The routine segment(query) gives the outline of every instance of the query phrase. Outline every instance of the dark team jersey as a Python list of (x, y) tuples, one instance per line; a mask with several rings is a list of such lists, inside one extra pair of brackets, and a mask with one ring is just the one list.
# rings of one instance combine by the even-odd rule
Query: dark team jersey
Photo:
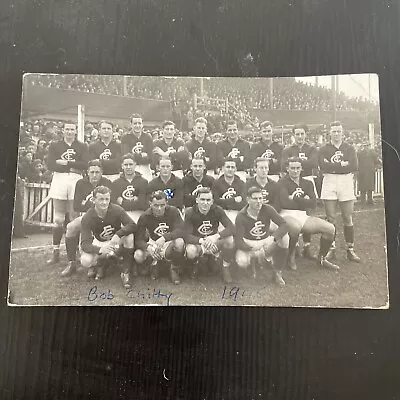
[(121, 161), (121, 145), (113, 140), (108, 144), (110, 145), (105, 145), (101, 139), (89, 145), (89, 154), (91, 160), (96, 159), (100, 159), (103, 169), (103, 175), (112, 175), (120, 173)]
[(165, 184), (159, 176), (150, 181), (148, 186), (148, 190), (149, 196), (153, 192), (157, 190), (161, 190), (165, 192), (167, 196), (169, 205), (171, 205), (181, 209), (183, 206), (183, 185), (182, 180), (178, 178), (172, 173), (170, 178)]
[(83, 252), (90, 253), (99, 254), (100, 247), (93, 245), (93, 235), (98, 241), (102, 242), (109, 241), (115, 235), (123, 237), (136, 232), (137, 226), (123, 208), (114, 204), (110, 204), (104, 219), (97, 214), (95, 207), (90, 208), (83, 217), (81, 223), (81, 247)]
[[(88, 177), (86, 177), (81, 179), (76, 183), (74, 197), (73, 205), (74, 211), (79, 212), (85, 212), (94, 205), (93, 196), (93, 190), (98, 186), (103, 186), (108, 187), (112, 192), (112, 182), (108, 179), (104, 177), (101, 178), (96, 186), (93, 186), (90, 182)], [(116, 201), (111, 193), (111, 202)]]
[(142, 133), (139, 138), (132, 132), (120, 138), (121, 142), (122, 155), (129, 153), (135, 154), (137, 164), (142, 165), (147, 165), (151, 163), (151, 160), (153, 148), (153, 140), (150, 134), (143, 132)]
[(301, 147), (295, 144), (283, 150), (282, 157), (282, 170), (285, 171), (285, 163), (289, 158), (294, 157), (300, 157), (302, 166), (302, 171), (301, 176), (311, 176), (315, 174), (318, 167), (318, 157), (317, 150), (314, 146), (304, 143)]
[(242, 139), (238, 139), (234, 146), (226, 139), (220, 142), (219, 142), (217, 146), (218, 150), (218, 157), (219, 159), (218, 166), (222, 166), (226, 158), (231, 158), (236, 160), (236, 166), (238, 171), (243, 171), (249, 168), (251, 164), (250, 155), (250, 146), (248, 142)]
[(183, 179), (182, 178), (184, 190), (184, 207), (191, 207), (195, 205), (196, 201), (197, 193), (200, 188), (207, 187), (212, 189), (215, 179), (208, 175), (204, 174), (202, 179), (200, 182), (194, 177), (192, 173), (188, 173), (190, 174), (185, 175)]
[(123, 174), (120, 175), (122, 176), (113, 182), (113, 194), (116, 199), (122, 198), (122, 203), (120, 204), (123, 209), (127, 211), (140, 210), (145, 210), (147, 207), (147, 194), (148, 184), (147, 180), (142, 177), (140, 173), (136, 172), (132, 180), (133, 181), (128, 181)]
[[(285, 176), (279, 180), (279, 204), (281, 209), (303, 210), (314, 209), (316, 206), (316, 198), (313, 185), (311, 182), (303, 178), (300, 179), (298, 184), (292, 180), (289, 176)], [(303, 198), (307, 195), (310, 198), (308, 199)], [(293, 199), (288, 198), (293, 194)]]
[(219, 234), (221, 238), (232, 236), (234, 232), (235, 228), (233, 224), (220, 206), (213, 204), (207, 214), (202, 214), (199, 210), (197, 204), (195, 206), (187, 209), (185, 215), (184, 227), (185, 241), (191, 244), (199, 244), (199, 239), (219, 233), (218, 232), (220, 222), (224, 228)]
[(209, 138), (205, 138), (201, 143), (194, 138), (193, 138), (186, 143), (186, 147), (189, 153), (189, 158), (191, 159), (200, 157), (205, 159), (206, 163), (206, 168), (209, 170), (214, 170), (217, 166), (217, 145), (213, 142), (208, 139)]
[[(87, 169), (87, 164), (89, 160), (89, 155), (88, 148), (87, 144), (80, 142), (76, 140), (70, 146), (63, 140), (49, 144), (49, 149), (47, 163), (48, 169), (53, 172), (68, 173), (72, 170), (83, 172)], [(67, 161), (67, 165), (60, 165), (55, 162), (60, 159)]]
[(155, 217), (151, 209), (146, 210), (140, 217), (137, 224), (136, 247), (146, 251), (147, 243), (147, 238), (148, 236), (155, 241), (161, 237), (164, 237), (165, 241), (173, 240), (179, 237), (182, 237), (183, 233), (182, 227), (183, 223), (179, 210), (175, 207), (167, 205), (164, 215), (160, 217)]
[[(228, 210), (239, 210), (243, 208), (245, 204), (246, 194), (246, 186), (244, 182), (235, 174), (232, 184), (227, 183), (223, 174), (214, 182), (212, 190), (214, 197), (215, 204), (220, 205), (223, 209)], [(242, 199), (239, 203), (234, 198), (241, 195)]]
[(249, 245), (245, 243), (243, 239), (258, 241), (262, 240), (271, 235), (269, 229), (271, 220), (278, 226), (278, 229), (271, 234), (276, 240), (282, 239), (282, 238), (288, 231), (288, 226), (284, 219), (280, 216), (274, 208), (268, 205), (263, 205), (260, 210), (256, 219), (248, 215), (248, 204), (237, 215), (235, 222), (236, 230), (235, 237), (235, 241), (237, 248), (246, 251), (252, 249)]
[(246, 186), (247, 190), (252, 187), (256, 187), (262, 190), (263, 198), (263, 203), (268, 204), (272, 206), (276, 209), (278, 209), (278, 205), (279, 187), (278, 183), (268, 178), (266, 183), (267, 184), (263, 185), (258, 181), (256, 175), (254, 177), (246, 181)]
[[(358, 170), (358, 161), (356, 152), (353, 146), (343, 141), (339, 148), (338, 148), (330, 143), (328, 143), (319, 149), (318, 158), (320, 168), (322, 173), (337, 174), (344, 174), (353, 173)], [(347, 161), (349, 164), (346, 166), (341, 166), (341, 161)]]
[[(260, 157), (268, 159), (270, 161), (269, 166), (269, 175), (279, 175), (281, 171), (281, 159), (283, 150), (283, 146), (276, 142), (272, 142), (271, 144), (267, 144), (265, 141), (261, 140), (261, 141), (252, 145), (251, 150), (251, 159), (253, 163), (256, 158)], [(275, 159), (276, 161), (272, 161)]]
[[(168, 144), (163, 140), (156, 140), (154, 143), (154, 149), (159, 148), (163, 151), (172, 151), (169, 156), (172, 162), (172, 169), (177, 170), (184, 169), (188, 164), (189, 157), (189, 153), (185, 147), (185, 143), (182, 139), (178, 139), (174, 138), (170, 144)], [(152, 169), (155, 170), (159, 160), (160, 160), (161, 156), (153, 152), (152, 159)]]

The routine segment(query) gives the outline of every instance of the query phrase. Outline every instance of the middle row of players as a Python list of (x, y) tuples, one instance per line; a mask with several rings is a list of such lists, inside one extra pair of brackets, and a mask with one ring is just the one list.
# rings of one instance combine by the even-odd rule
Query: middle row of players
[(237, 167), (235, 159), (227, 158), (223, 163), (221, 176), (216, 179), (206, 174), (206, 161), (202, 158), (192, 158), (191, 163), (191, 172), (181, 180), (172, 173), (172, 161), (168, 158), (161, 158), (158, 163), (160, 175), (148, 183), (136, 170), (136, 162), (134, 154), (128, 154), (122, 157), (122, 176), (113, 182), (102, 176), (102, 163), (97, 160), (89, 161), (86, 177), (77, 182), (75, 190), (74, 210), (85, 214), (68, 224), (66, 234), (68, 265), (61, 275), (68, 276), (77, 270), (75, 260), (81, 231), (81, 265), (89, 269), (87, 274), (100, 280), (104, 275), (104, 265), (111, 262), (117, 252), (123, 257), (121, 276), (124, 287), (130, 287), (132, 276), (136, 276), (138, 264), (148, 265), (152, 278), (157, 278), (161, 261), (166, 261), (172, 282), (179, 284), (181, 280), (180, 274), (182, 265), (189, 266), (192, 278), (197, 276), (200, 258), (208, 257), (226, 283), (232, 282), (230, 266), (234, 258), (239, 268), (251, 267), (253, 276), (267, 265), (272, 266), (275, 280), (282, 287), (285, 283), (281, 272), (287, 264), (291, 269), (296, 269), (295, 252), (299, 234), (321, 234), (319, 254), (316, 265), (338, 271), (338, 266), (327, 260), (326, 256), (334, 238), (335, 230), (334, 225), (322, 219), (307, 215), (307, 211), (316, 208), (315, 188), (311, 182), (301, 177), (302, 165), (300, 158), (289, 158), (286, 163), (287, 174), (277, 183), (268, 178), (269, 160), (259, 157), (254, 162), (255, 176), (245, 183), (236, 175)]

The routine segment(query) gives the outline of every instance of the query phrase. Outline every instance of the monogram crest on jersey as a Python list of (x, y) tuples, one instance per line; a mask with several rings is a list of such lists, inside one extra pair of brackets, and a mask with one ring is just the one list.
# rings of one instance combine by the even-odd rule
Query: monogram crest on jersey
[(159, 223), (159, 225), (154, 229), (154, 233), (158, 236), (160, 237), (164, 235), (169, 232), (170, 226), (165, 223)]
[(132, 185), (128, 185), (124, 191), (122, 193), (122, 198), (129, 201), (133, 200), (133, 198), (135, 195), (135, 189)]
[(165, 195), (166, 193), (167, 199), (171, 199), (174, 195), (173, 190), (171, 189), (167, 189), (169, 188), (165, 189), (164, 190)]
[(110, 226), (112, 225), (108, 225), (104, 227), (102, 232), (99, 234), (100, 238), (104, 240), (109, 240), (113, 237), (114, 233), (114, 227)]
[(199, 158), (203, 157), (206, 151), (205, 150), (203, 147), (200, 147), (194, 152), (193, 157), (195, 158)]
[(141, 142), (137, 142), (133, 147), (132, 149), (132, 153), (141, 153), (143, 151), (143, 147), (144, 147), (142, 143)]
[(304, 152), (300, 152), (299, 154), (299, 158), (303, 160), (307, 160), (308, 159), (305, 153)]
[(255, 240), (259, 240), (262, 238), (267, 234), (265, 230), (265, 224), (264, 224), (260, 221), (258, 221), (254, 223), (254, 225), (250, 231), (251, 236), (252, 236), (257, 239)]
[(227, 156), (228, 157), (235, 158), (239, 157), (240, 153), (240, 150), (237, 148), (235, 147), (231, 149), (231, 150)]
[(230, 188), (223, 194), (222, 194), (221, 198), (224, 199), (228, 199), (232, 198), (236, 196), (236, 192), (234, 188), (230, 187), (232, 188)]
[(177, 151), (171, 146), (169, 147), (168, 147), (167, 151), (171, 153), (175, 153)]
[(263, 158), (269, 159), (273, 158), (274, 154), (274, 152), (272, 150), (268, 149), (260, 156)]
[(75, 159), (75, 155), (76, 153), (74, 149), (70, 148), (69, 148), (62, 154), (60, 158), (63, 160), (70, 161), (74, 161)]
[(106, 148), (99, 156), (99, 159), (103, 160), (107, 160), (110, 159), (110, 158), (112, 154), (110, 150), (111, 149)]
[(198, 190), (204, 187), (200, 184), (192, 191), (192, 195), (195, 196), (197, 196), (197, 192), (200, 191)]
[(267, 190), (263, 189), (262, 188), (262, 193), (264, 205), (266, 203), (269, 203), (269, 192)]
[(297, 198), (304, 197), (305, 194), (302, 188), (301, 187), (297, 187), (293, 193), (292, 193), (294, 198), (297, 197)]
[(333, 163), (340, 163), (342, 161), (342, 157), (344, 156), (342, 152), (338, 150), (338, 151), (335, 152), (332, 156), (330, 160)]
[(85, 201), (85, 203), (89, 202), (93, 203), (94, 202), (93, 199), (93, 192), (91, 192), (86, 196)]
[(210, 221), (203, 221), (201, 225), (198, 227), (198, 231), (201, 235), (206, 236), (210, 235), (212, 232), (212, 225)]

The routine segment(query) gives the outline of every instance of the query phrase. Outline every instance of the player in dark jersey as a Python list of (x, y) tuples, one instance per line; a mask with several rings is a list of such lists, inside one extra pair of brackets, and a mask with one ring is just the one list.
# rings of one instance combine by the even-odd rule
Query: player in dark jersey
[(148, 189), (149, 194), (158, 190), (162, 190), (166, 193), (168, 200), (168, 204), (176, 207), (181, 210), (183, 207), (183, 197), (184, 193), (182, 180), (175, 176), (172, 172), (172, 161), (168, 158), (161, 158), (159, 161), (158, 166), (160, 173), (160, 175), (152, 180), (149, 184)]
[[(228, 283), (232, 283), (232, 279), (229, 268), (234, 254), (234, 244), (233, 235), (235, 230), (234, 226), (221, 207), (213, 204), (213, 194), (209, 188), (202, 188), (197, 191), (196, 205), (186, 210), (184, 224), (184, 228), (186, 247), (186, 257), (192, 264), (192, 278), (197, 277), (199, 257), (204, 255), (213, 258), (221, 271), (224, 282)], [(219, 232), (220, 223), (225, 228)]]
[(338, 271), (339, 267), (331, 262), (327, 258), (327, 254), (333, 241), (335, 233), (335, 229), (334, 225), (318, 217), (307, 215), (307, 210), (316, 208), (316, 198), (313, 185), (310, 181), (301, 177), (301, 159), (297, 157), (293, 157), (288, 159), (286, 164), (287, 176), (282, 177), (279, 183), (280, 190), (279, 195), (279, 201), (281, 210), (280, 215), (288, 222), (290, 235), (288, 266), (293, 270), (297, 269), (295, 257), (298, 238), (299, 233), (317, 234), (321, 234), (319, 255), (317, 261), (319, 266)]
[(256, 173), (254, 177), (246, 181), (247, 190), (252, 187), (259, 187), (262, 191), (264, 202), (263, 204), (268, 204), (272, 206), (279, 211), (277, 201), (277, 197), (279, 194), (279, 188), (278, 183), (274, 181), (268, 177), (269, 169), (269, 160), (261, 157), (257, 157), (254, 161), (254, 169)]
[(212, 190), (214, 197), (215, 203), (223, 208), (233, 223), (235, 221), (237, 212), (243, 208), (245, 204), (246, 190), (246, 185), (236, 174), (236, 159), (226, 158), (222, 168), (223, 173), (213, 184)]
[(81, 215), (69, 223), (66, 228), (65, 241), (68, 263), (66, 268), (62, 271), (61, 275), (65, 277), (69, 276), (76, 272), (76, 255), (79, 245), (79, 239), (81, 227), (82, 214), (88, 211), (94, 204), (93, 191), (98, 186), (104, 186), (110, 189), (112, 188), (112, 182), (108, 179), (102, 176), (102, 163), (98, 160), (92, 160), (88, 162), (87, 177), (80, 179), (75, 186), (75, 190), (73, 206), (76, 213), (81, 213)]
[(116, 203), (122, 207), (126, 211), (127, 211), (131, 218), (136, 222), (142, 213), (147, 207), (147, 196), (148, 184), (147, 180), (142, 177), (140, 173), (136, 172), (136, 160), (137, 156), (128, 153), (123, 156), (121, 166), (122, 172), (120, 178), (113, 182), (113, 195), (116, 199)]
[(246, 172), (250, 167), (251, 163), (250, 156), (250, 147), (248, 142), (240, 138), (239, 137), (239, 133), (236, 121), (231, 120), (227, 122), (227, 138), (223, 140), (217, 144), (219, 164), (218, 166), (222, 167), (226, 158), (232, 159), (236, 161), (237, 174), (245, 183), (246, 179)]
[(185, 175), (183, 179), (184, 197), (184, 207), (191, 207), (196, 204), (196, 200), (197, 192), (200, 188), (205, 187), (212, 188), (214, 182), (214, 178), (209, 175), (205, 175), (206, 167), (206, 163), (203, 157), (194, 157), (191, 161), (191, 172)]
[(174, 122), (170, 121), (165, 121), (162, 125), (162, 139), (156, 140), (154, 143), (152, 162), (152, 167), (155, 171), (161, 158), (170, 158), (172, 163), (172, 170), (177, 177), (182, 178), (183, 176), (183, 169), (187, 166), (189, 158), (189, 153), (185, 146), (185, 142), (181, 139), (175, 137), (176, 131)]
[(257, 277), (256, 269), (257, 261), (262, 270), (266, 261), (272, 257), (275, 281), (281, 286), (285, 285), (282, 275), (282, 268), (286, 266), (289, 242), (288, 231), (288, 226), (284, 219), (280, 216), (274, 208), (267, 204), (264, 204), (264, 196), (260, 187), (250, 187), (247, 193), (247, 200), (248, 204), (238, 213), (235, 223), (236, 230), (235, 237), (235, 241), (237, 250), (236, 255), (236, 261), (239, 267), (246, 268), (252, 265), (253, 278)]
[(111, 190), (103, 186), (97, 186), (93, 192), (94, 198), (94, 207), (90, 208), (82, 219), (81, 226), (81, 265), (88, 269), (88, 276), (101, 280), (104, 276), (104, 268), (107, 263), (115, 257), (118, 252), (123, 256), (123, 264), (121, 272), (121, 276), (122, 282), (125, 288), (131, 288), (130, 277), (130, 272), (133, 261), (133, 235), (136, 231), (137, 226), (128, 215), (120, 206), (110, 203)]
[(260, 129), (261, 141), (252, 145), (251, 150), (251, 158), (253, 161), (258, 157), (265, 158), (269, 160), (269, 177), (275, 181), (278, 181), (280, 176), (281, 168), (281, 159), (283, 150), (283, 146), (278, 143), (273, 141), (273, 134), (272, 123), (268, 121), (265, 121), (260, 124)]
[(89, 145), (89, 153), (90, 159), (98, 159), (101, 161), (103, 170), (103, 176), (113, 181), (119, 177), (121, 159), (121, 145), (114, 140), (113, 139), (113, 123), (103, 120), (99, 124), (99, 131), (100, 139)]
[(136, 170), (149, 182), (152, 178), (152, 173), (150, 167), (153, 148), (153, 140), (150, 134), (143, 131), (143, 120), (140, 114), (134, 114), (130, 117), (132, 130), (126, 135), (121, 138), (121, 150), (122, 155), (130, 153), (137, 155), (137, 165)]
[[(313, 146), (307, 143), (306, 142), (306, 137), (308, 133), (308, 126), (300, 124), (294, 126), (292, 130), (295, 139), (295, 143), (284, 150), (282, 154), (282, 169), (285, 170), (284, 166), (289, 158), (293, 157), (297, 157), (301, 159), (302, 167), (301, 177), (311, 181), (314, 187), (315, 194), (318, 195), (315, 186), (315, 180), (318, 168), (318, 158), (317, 149)], [(302, 234), (303, 240), (303, 256), (308, 259), (315, 260), (314, 256), (311, 252), (310, 246), (311, 242), (311, 236), (306, 233)]]
[[(354, 252), (354, 239), (353, 212), (355, 196), (354, 191), (354, 174), (358, 169), (358, 164), (357, 155), (354, 147), (343, 141), (343, 128), (341, 123), (337, 121), (330, 124), (330, 142), (320, 148), (319, 153), (319, 164), (323, 177), (321, 196), (324, 202), (326, 214), (328, 221), (335, 224), (336, 218), (336, 206), (339, 202), (344, 228), (344, 237), (346, 242), (347, 252), (347, 258), (351, 261), (359, 263), (361, 261), (359, 256)], [(331, 250), (329, 251), (328, 258), (335, 259), (335, 242), (333, 242)]]
[(77, 132), (75, 124), (65, 122), (63, 130), (63, 139), (53, 143), (49, 146), (49, 150), (47, 164), (49, 170), (53, 172), (53, 176), (51, 185), (49, 195), (53, 200), (54, 216), (53, 239), (53, 255), (51, 259), (46, 262), (49, 264), (55, 264), (59, 262), (59, 257), (60, 253), (59, 248), (63, 234), (66, 214), (70, 215), (68, 220), (72, 221), (77, 215), (73, 207), (73, 202), (76, 182), (82, 178), (82, 172), (86, 170), (89, 157), (88, 148), (86, 144), (79, 142), (76, 138)]
[(206, 137), (207, 133), (207, 121), (204, 117), (200, 117), (195, 120), (193, 130), (194, 134), (192, 139), (187, 142), (186, 145), (187, 151), (188, 149), (190, 159), (197, 158), (204, 158), (206, 165), (206, 169), (210, 175), (214, 176), (214, 172), (217, 166), (217, 148), (216, 144)]
[(156, 191), (150, 195), (150, 208), (141, 215), (138, 222), (138, 227), (136, 243), (135, 245), (137, 249), (134, 255), (135, 261), (140, 264), (146, 263), (146, 258), (151, 266), (151, 279), (158, 279), (159, 262), (165, 260), (170, 263), (170, 275), (171, 281), (175, 284), (180, 284), (179, 265), (182, 261), (185, 245), (182, 235), (183, 235), (181, 214), (177, 208), (167, 204), (167, 195), (162, 191)]

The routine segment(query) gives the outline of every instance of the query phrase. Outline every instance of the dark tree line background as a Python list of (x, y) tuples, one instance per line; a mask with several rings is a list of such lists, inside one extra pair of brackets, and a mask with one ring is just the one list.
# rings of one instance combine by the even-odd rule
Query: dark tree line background
[[(132, 398), (136, 399), (400, 399), (400, 373), (399, 275), (396, 237), (399, 217), (398, 157), (392, 147), (399, 148), (400, 104), (400, 6), (398, 1), (344, 0), (261, 1), (247, 0), (161, 1), (57, 0), (7, 1), (0, 2), (0, 125), (2, 140), (0, 148), (1, 217), (2, 227), (0, 241), (2, 250), (0, 328), (0, 399)], [(389, 311), (223, 308), (6, 308), (8, 263), (22, 76), (22, 72), (219, 76), (289, 76), (373, 72), (380, 73), (381, 104), (385, 177), (391, 307)], [(162, 378), (164, 368), (169, 381)]]

